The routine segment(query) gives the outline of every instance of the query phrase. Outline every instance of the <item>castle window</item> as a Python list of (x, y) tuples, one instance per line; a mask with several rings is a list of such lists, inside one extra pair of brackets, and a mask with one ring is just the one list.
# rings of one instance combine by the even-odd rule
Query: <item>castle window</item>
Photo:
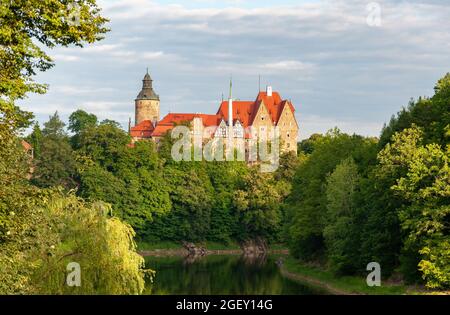
[(287, 143), (287, 148), (290, 148), (290, 143)]

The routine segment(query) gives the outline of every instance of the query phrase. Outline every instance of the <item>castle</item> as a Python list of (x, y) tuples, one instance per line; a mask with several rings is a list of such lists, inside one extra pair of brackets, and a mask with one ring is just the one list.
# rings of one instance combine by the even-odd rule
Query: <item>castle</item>
[[(228, 132), (233, 132), (233, 137), (248, 140), (253, 139), (260, 134), (270, 131), (276, 126), (278, 127), (282, 152), (291, 151), (297, 152), (297, 144), (299, 127), (295, 117), (295, 108), (289, 100), (283, 100), (278, 92), (272, 91), (272, 87), (268, 86), (264, 92), (260, 91), (257, 96), (255, 101), (234, 101), (231, 94), (231, 82), (230, 86), (230, 95), (228, 101), (222, 101), (216, 114), (178, 113), (170, 113), (160, 120), (160, 99), (153, 89), (152, 79), (147, 71), (143, 80), (143, 86), (135, 101), (135, 126), (131, 128), (130, 120), (129, 132), (134, 142), (144, 139), (152, 139), (157, 142), (169, 131), (179, 124), (185, 124), (211, 130), (209, 137), (228, 137)], [(247, 132), (253, 129), (257, 132)]]

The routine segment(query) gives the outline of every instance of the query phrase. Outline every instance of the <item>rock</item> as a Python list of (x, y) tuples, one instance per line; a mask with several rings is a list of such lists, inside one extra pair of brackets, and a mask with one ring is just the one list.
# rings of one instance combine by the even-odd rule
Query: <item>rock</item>
[(205, 248), (201, 247), (197, 247), (194, 243), (188, 242), (183, 241), (183, 247), (188, 251), (188, 255), (191, 256), (205, 256), (207, 252)]
[(241, 245), (244, 255), (254, 256), (258, 256), (267, 254), (268, 250), (268, 246), (266, 241), (262, 238), (259, 237), (255, 239), (250, 239), (243, 242)]

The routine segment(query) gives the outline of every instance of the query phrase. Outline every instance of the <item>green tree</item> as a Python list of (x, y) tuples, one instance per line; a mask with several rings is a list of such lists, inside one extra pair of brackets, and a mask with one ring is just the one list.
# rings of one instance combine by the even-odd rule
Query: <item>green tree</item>
[(392, 143), (388, 144), (379, 154), (382, 173), (396, 176), (396, 184), (390, 188), (397, 193), (406, 201), (399, 214), (402, 227), (407, 233), (405, 247), (419, 248), (420, 257), (419, 268), (428, 287), (435, 288), (446, 288), (450, 286), (450, 264), (450, 245), (449, 227), (450, 207), (450, 169), (449, 165), (450, 155), (450, 146), (443, 148), (436, 143), (426, 144), (423, 137), (423, 131), (414, 126), (392, 136)]
[(355, 195), (358, 191), (359, 177), (357, 166), (351, 157), (342, 161), (336, 168), (327, 178), (326, 190), (327, 208), (326, 221), (323, 234), (326, 246), (327, 258), (331, 268), (336, 274), (350, 274), (359, 269), (359, 234), (357, 228), (357, 219), (355, 203)]
[(69, 116), (69, 124), (68, 129), (74, 133), (77, 134), (89, 127), (95, 127), (97, 124), (97, 118), (94, 114), (90, 114), (82, 110), (78, 110), (74, 112)]
[(276, 240), (280, 231), (281, 216), (280, 205), (281, 197), (273, 181), (273, 175), (261, 173), (253, 170), (244, 179), (244, 184), (235, 194), (234, 203), (239, 215), (239, 222), (241, 226), (243, 239), (258, 237), (262, 237), (270, 241)]
[(42, 132), (42, 139), (40, 140), (39, 153), (35, 160), (35, 168), (31, 182), (40, 187), (50, 187), (60, 185), (69, 189), (74, 187), (75, 183), (74, 179), (76, 171), (76, 163), (74, 153), (70, 145), (68, 136), (64, 128), (65, 124), (61, 120), (56, 112), (44, 125)]
[(39, 123), (36, 122), (33, 127), (33, 131), (32, 132), (26, 139), (30, 144), (33, 148), (34, 156), (34, 158), (39, 158), (39, 157), (41, 153), (41, 148), (43, 136), (42, 132), (40, 128)]
[(107, 170), (112, 170), (131, 141), (129, 135), (121, 129), (111, 124), (102, 124), (92, 128), (86, 129), (80, 133), (79, 141), (80, 147), (78, 151), (82, 155), (90, 157), (94, 161), (98, 163)]
[(294, 178), (292, 192), (287, 201), (286, 219), (287, 225), (285, 233), (288, 237), (289, 246), (294, 256), (304, 259), (313, 259), (322, 256), (325, 252), (323, 233), (325, 227), (327, 210), (326, 187), (325, 183), (327, 177), (341, 161), (351, 157), (358, 166), (358, 170), (361, 176), (365, 176), (369, 165), (374, 164), (376, 156), (376, 142), (372, 139), (343, 134), (336, 129), (329, 132), (324, 137), (316, 137), (313, 152), (307, 156), (303, 156)]
[(103, 25), (108, 21), (99, 15), (100, 11), (95, 0), (83, 0), (74, 2), (53, 0), (42, 1), (38, 0), (20, 0), (16, 1), (0, 0), (0, 96), (4, 96), (11, 100), (22, 98), (29, 92), (42, 93), (46, 92), (46, 86), (34, 82), (33, 77), (37, 71), (45, 71), (51, 68), (54, 64), (50, 56), (46, 54), (43, 47), (53, 48), (57, 45), (66, 46), (73, 44), (81, 46), (85, 43), (92, 43), (103, 38), (102, 35), (108, 31)]

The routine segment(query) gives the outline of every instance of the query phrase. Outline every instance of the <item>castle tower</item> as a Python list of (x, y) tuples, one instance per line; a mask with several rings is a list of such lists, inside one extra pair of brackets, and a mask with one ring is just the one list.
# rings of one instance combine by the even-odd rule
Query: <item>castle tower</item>
[(152, 84), (153, 81), (150, 76), (147, 69), (147, 72), (143, 80), (143, 86), (135, 101), (135, 126), (145, 120), (149, 120), (155, 125), (160, 119), (160, 101), (159, 96), (154, 92)]

